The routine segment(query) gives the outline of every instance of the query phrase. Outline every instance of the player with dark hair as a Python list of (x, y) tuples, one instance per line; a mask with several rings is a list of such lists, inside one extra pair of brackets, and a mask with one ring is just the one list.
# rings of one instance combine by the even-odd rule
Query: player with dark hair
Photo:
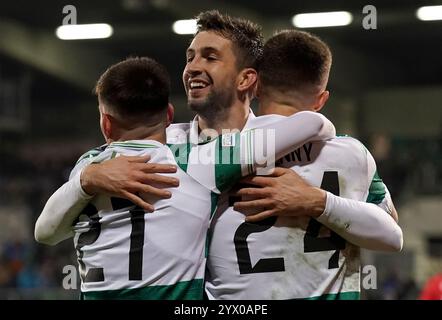
[[(328, 79), (332, 61), (332, 55), (327, 45), (317, 37), (309, 33), (300, 31), (287, 31), (279, 33), (268, 40), (264, 46), (265, 53), (260, 61), (259, 70), (259, 88), (260, 112), (264, 114), (274, 113), (281, 114), (292, 114), (295, 106), (297, 110), (306, 110), (319, 111), (329, 98), (329, 92), (327, 88)], [(267, 110), (276, 104), (271, 102), (278, 102), (279, 109)], [(287, 111), (282, 107), (287, 100)]]
[[(234, 208), (244, 213), (251, 213), (244, 222), (244, 216), (233, 210), (228, 210), (214, 217), (208, 261), (208, 276), (206, 280), (206, 289), (209, 296), (218, 299), (358, 299), (360, 290), (360, 262), (359, 247), (389, 251), (399, 251), (402, 246), (402, 232), (395, 222), (397, 215), (387, 188), (377, 174), (375, 162), (368, 150), (357, 140), (350, 137), (339, 137), (322, 142), (310, 142), (279, 160), (276, 165), (291, 169), (276, 168), (273, 177), (252, 177), (244, 181), (261, 188), (244, 188), (237, 193), (248, 198), (234, 204)], [(258, 92), (261, 114), (271, 114), (292, 115), (302, 111), (321, 111), (329, 96), (327, 85), (332, 59), (328, 46), (316, 36), (302, 31), (288, 30), (276, 34), (265, 43), (263, 55), (259, 65), (259, 77)], [(310, 209), (306, 215), (299, 215), (299, 203), (305, 203), (305, 190), (311, 187), (307, 184), (321, 188), (326, 200), (325, 207), (318, 210)], [(254, 124), (260, 124), (265, 118), (258, 117)], [(385, 226), (391, 226), (389, 232), (385, 232)], [(314, 197), (307, 195), (313, 201)]]
[[(260, 27), (250, 21), (223, 15), (216, 11), (208, 11), (200, 14), (197, 18), (197, 32), (186, 52), (187, 63), (183, 75), (184, 86), (188, 96), (188, 105), (192, 110), (197, 112), (197, 119), (201, 130), (211, 128), (220, 133), (222, 129), (242, 129), (249, 116), (249, 105), (254, 96), (254, 90), (257, 78), (256, 63), (261, 56), (263, 39), (261, 33)], [(204, 70), (192, 67), (204, 65)]]

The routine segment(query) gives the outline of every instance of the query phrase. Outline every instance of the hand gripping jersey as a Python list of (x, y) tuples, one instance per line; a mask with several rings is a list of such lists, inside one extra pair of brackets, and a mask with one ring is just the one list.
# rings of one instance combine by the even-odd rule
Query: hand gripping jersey
[[(82, 156), (71, 174), (71, 178), (77, 175), (83, 167), (92, 162), (102, 162), (119, 155), (151, 155), (151, 163), (166, 163), (179, 165), (175, 175), (180, 181), (180, 187), (168, 189), (173, 193), (170, 199), (148, 199), (155, 207), (155, 212), (148, 214), (127, 200), (101, 195), (95, 196), (74, 225), (74, 242), (78, 257), (79, 269), (82, 281), (81, 288), (83, 299), (201, 299), (203, 294), (203, 282), (206, 257), (206, 238), (211, 216), (215, 209), (218, 194), (227, 189), (243, 176), (253, 172), (257, 164), (271, 156), (267, 151), (266, 156), (254, 153), (254, 145), (263, 145), (266, 134), (261, 134), (256, 130), (249, 130), (242, 133), (224, 135), (214, 140), (204, 144), (183, 143), (166, 146), (152, 140), (138, 140), (112, 143), (103, 150), (91, 151)], [(293, 146), (301, 144), (314, 137), (322, 139), (334, 136), (334, 127), (324, 118), (312, 113), (305, 113), (297, 117), (271, 117), (270, 122), (276, 123), (274, 152), (279, 156), (288, 152)], [(275, 125), (271, 124), (268, 128), (264, 125), (266, 131)]]
[[(359, 248), (352, 245), (314, 219), (306, 217), (272, 217), (257, 223), (248, 223), (244, 221), (244, 215), (233, 210), (233, 203), (240, 200), (227, 195), (220, 198), (217, 212), (212, 221), (206, 281), (206, 291), (209, 299), (358, 299), (360, 290), (360, 267)], [(276, 164), (283, 167), (291, 168), (309, 183), (345, 198), (375, 203), (387, 209), (391, 202), (388, 191), (376, 172), (374, 160), (366, 148), (358, 140), (348, 137), (337, 137), (327, 141), (306, 143), (280, 159)], [(260, 126), (265, 119), (256, 118), (248, 122), (249, 127)]]

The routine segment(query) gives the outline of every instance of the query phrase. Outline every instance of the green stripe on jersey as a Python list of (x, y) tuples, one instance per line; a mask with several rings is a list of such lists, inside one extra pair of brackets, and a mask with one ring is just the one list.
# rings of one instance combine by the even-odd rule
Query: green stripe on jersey
[(380, 203), (384, 200), (386, 192), (384, 184), (382, 180), (379, 176), (377, 171), (376, 171), (373, 178), (369, 188), (369, 194), (367, 198), (366, 202), (375, 204), (379, 204)]
[(223, 147), (221, 139), (217, 139), (216, 143), (215, 152), (216, 153), (215, 160), (215, 181), (217, 189), (222, 192), (227, 190), (237, 183), (242, 176), (241, 172), (240, 155), (240, 137), (239, 133), (234, 135), (235, 142), (233, 146), (229, 146)]
[(172, 152), (174, 156), (175, 160), (180, 168), (185, 172), (187, 172), (188, 163), (189, 161), (189, 157), (192, 146), (189, 142), (184, 144), (167, 144), (167, 145)]
[(319, 296), (306, 298), (302, 300), (360, 300), (360, 292), (356, 291), (353, 292), (342, 292), (334, 294), (326, 294)]
[(202, 300), (203, 297), (204, 285), (203, 279), (197, 279), (189, 281), (184, 281), (173, 285), (153, 286), (133, 289), (111, 290), (103, 291), (81, 292), (81, 300)]

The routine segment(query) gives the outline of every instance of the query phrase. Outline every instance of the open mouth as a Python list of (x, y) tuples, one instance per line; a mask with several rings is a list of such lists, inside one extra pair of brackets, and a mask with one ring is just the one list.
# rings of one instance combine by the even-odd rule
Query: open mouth
[(205, 88), (209, 87), (209, 83), (205, 81), (198, 79), (191, 79), (193, 80), (189, 80), (188, 85), (189, 91), (189, 95), (195, 96), (196, 95), (200, 95), (198, 94), (203, 93)]

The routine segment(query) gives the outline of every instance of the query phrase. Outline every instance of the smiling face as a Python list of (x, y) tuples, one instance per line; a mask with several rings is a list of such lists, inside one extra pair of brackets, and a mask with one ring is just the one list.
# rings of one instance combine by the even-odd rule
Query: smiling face
[(186, 57), (187, 63), (183, 73), (183, 81), (188, 100), (189, 107), (203, 117), (212, 118), (218, 115), (223, 111), (231, 107), (236, 93), (237, 79), (239, 72), (236, 63), (236, 59), (231, 41), (216, 33), (208, 31), (202, 31), (196, 35), (192, 42), (187, 50)]

